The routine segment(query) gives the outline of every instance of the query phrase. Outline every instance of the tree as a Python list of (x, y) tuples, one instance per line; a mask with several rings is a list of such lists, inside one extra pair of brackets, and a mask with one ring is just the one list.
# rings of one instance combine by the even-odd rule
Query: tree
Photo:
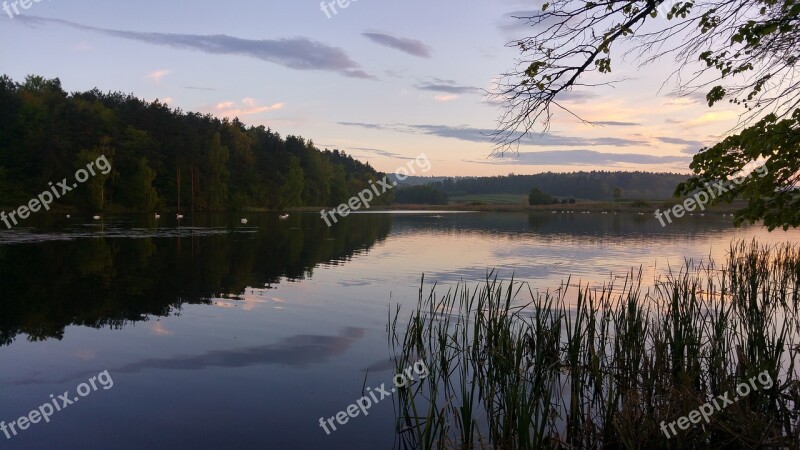
[(156, 172), (149, 165), (146, 157), (143, 157), (138, 160), (126, 190), (131, 201), (131, 206), (136, 209), (142, 211), (153, 211), (158, 205), (159, 201), (157, 191), (153, 186), (153, 182), (156, 177)]
[(239, 209), (247, 204), (249, 199), (257, 197), (259, 181), (255, 163), (255, 156), (253, 152), (253, 139), (246, 133), (243, 125), (237, 119), (231, 123), (223, 120), (223, 138), (228, 144), (230, 151), (229, 172), (236, 175), (229, 180), (230, 202), (235, 209)]
[[(772, 114), (738, 134), (728, 137), (696, 157), (691, 166), (698, 175), (679, 185), (675, 193), (688, 196), (698, 190), (710, 190), (714, 194), (710, 204), (716, 204), (722, 201), (730, 202), (736, 198), (745, 198), (748, 202), (747, 207), (737, 212), (734, 219), (737, 225), (746, 221), (752, 223), (761, 219), (770, 230), (781, 227), (785, 230), (800, 225), (800, 193), (797, 188), (800, 171), (800, 109), (796, 109), (792, 118), (780, 120)], [(755, 171), (748, 162), (767, 160)], [(732, 171), (739, 167), (739, 174)]]
[[(556, 0), (544, 4), (541, 12), (518, 17), (533, 26), (533, 35), (514, 42), (521, 54), (516, 68), (503, 76), (494, 95), (505, 104), (495, 136), (500, 153), (517, 144), (537, 127), (548, 130), (553, 111), (560, 109), (589, 123), (557, 102), (575, 88), (608, 85), (619, 81), (603, 78), (612, 71), (612, 55), (616, 49), (645, 65), (666, 56), (675, 58), (678, 69), (673, 73), (679, 95), (703, 93), (710, 107), (723, 100), (743, 107), (740, 133), (696, 155), (691, 165), (695, 175), (687, 184), (678, 187), (676, 195), (684, 194), (705, 184), (732, 179), (758, 157), (768, 160), (769, 176), (760, 179), (750, 178), (734, 193), (748, 198), (748, 206), (736, 214), (737, 223), (762, 219), (772, 228), (800, 225), (800, 215), (797, 211), (799, 173), (795, 163), (800, 159), (798, 112), (800, 105), (800, 82), (797, 78), (797, 63), (800, 57), (800, 0), (722, 0), (694, 1), (634, 0), (593, 2), (574, 0)], [(731, 200), (734, 195), (725, 195), (721, 200)]]
[(538, 187), (534, 187), (531, 191), (528, 198), (529, 205), (545, 205), (552, 204), (553, 200), (550, 195), (542, 192)]
[(329, 205), (338, 205), (347, 201), (349, 197), (348, 193), (345, 169), (340, 165), (335, 165), (333, 171), (330, 192), (330, 198)]
[(83, 149), (78, 153), (75, 164), (76, 169), (85, 171), (88, 177), (87, 165), (104, 156), (108, 162), (112, 169), (105, 174), (94, 168), (95, 174), (90, 176), (83, 184), (80, 190), (85, 192), (85, 199), (88, 206), (96, 211), (102, 211), (107, 203), (106, 193), (106, 181), (110, 178), (113, 173), (113, 161), (114, 149), (110, 147), (111, 138), (103, 137), (99, 145), (90, 150)]
[(622, 196), (622, 192), (621, 188), (617, 187), (613, 190), (613, 197), (614, 201), (618, 201), (620, 200)]
[(289, 155), (288, 169), (286, 175), (285, 182), (281, 189), (281, 207), (289, 207), (302, 206), (302, 194), (304, 186), (304, 172), (297, 157)]
[(130, 127), (123, 129), (121, 140), (116, 146), (114, 166), (119, 178), (113, 187), (116, 201), (129, 208), (136, 211), (152, 211), (157, 208), (159, 201), (157, 191), (154, 185), (157, 178), (157, 172), (146, 155), (152, 152), (155, 144), (147, 132)]
[(208, 206), (211, 210), (218, 211), (225, 209), (228, 195), (228, 182), (229, 172), (227, 166), (229, 155), (228, 149), (220, 143), (220, 133), (214, 133), (208, 147), (208, 191), (207, 196)]

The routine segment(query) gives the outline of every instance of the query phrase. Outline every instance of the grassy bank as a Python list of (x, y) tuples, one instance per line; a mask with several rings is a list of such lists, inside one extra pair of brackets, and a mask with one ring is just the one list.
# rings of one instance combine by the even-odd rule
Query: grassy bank
[[(441, 293), (435, 286), (426, 294), (421, 287), (418, 306), (405, 322), (399, 309), (390, 317), (390, 341), (398, 370), (422, 358), (431, 372), (428, 377), (399, 392), (397, 405), (398, 439), (402, 448), (483, 448), (506, 449), (581, 448), (798, 448), (798, 356), (800, 265), (800, 247), (787, 245), (771, 248), (741, 243), (732, 246), (725, 266), (688, 264), (679, 271), (665, 276), (645, 290), (634, 272), (620, 285), (594, 290), (583, 288), (571, 296), (566, 287), (536, 295), (525, 283), (503, 283), (491, 277), (475, 288), (461, 285)], [(716, 400), (724, 406), (696, 424), (692, 412)], [(744, 396), (741, 383), (752, 386)], [(721, 397), (738, 400), (725, 405)]]

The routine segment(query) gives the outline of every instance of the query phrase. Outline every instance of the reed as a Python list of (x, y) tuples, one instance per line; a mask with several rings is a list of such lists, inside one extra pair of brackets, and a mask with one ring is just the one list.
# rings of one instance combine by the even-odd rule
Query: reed
[[(661, 448), (800, 448), (797, 407), (800, 394), (797, 369), (799, 322), (800, 247), (789, 244), (767, 247), (741, 242), (732, 244), (724, 265), (686, 261), (680, 269), (666, 273), (643, 291), (641, 271), (628, 274), (621, 286), (612, 281), (594, 290), (585, 285), (572, 293), (569, 280), (557, 289), (535, 294), (528, 284), (512, 280), (503, 283), (492, 272), (476, 287), (461, 283), (439, 295), (435, 284), (427, 292), (422, 277), (417, 308), (401, 320), (401, 308), (389, 313), (389, 341), (398, 371), (419, 359), (425, 360), (431, 375), (400, 391), (396, 401), (398, 447), (420, 449)], [(756, 390), (703, 421), (668, 438), (661, 423), (669, 423), (765, 371), (770, 375), (774, 386)]]

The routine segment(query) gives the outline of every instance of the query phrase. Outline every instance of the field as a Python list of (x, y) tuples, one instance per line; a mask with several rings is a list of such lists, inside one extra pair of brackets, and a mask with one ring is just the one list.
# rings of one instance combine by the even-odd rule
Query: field
[(516, 194), (477, 194), (473, 195), (450, 196), (450, 204), (458, 204), (467, 205), (471, 203), (481, 203), (487, 205), (518, 205), (522, 204), (527, 205), (527, 196)]

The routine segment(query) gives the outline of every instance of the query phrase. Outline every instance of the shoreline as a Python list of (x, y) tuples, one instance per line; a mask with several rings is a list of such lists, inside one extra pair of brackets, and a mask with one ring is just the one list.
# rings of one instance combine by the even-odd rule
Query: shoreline
[[(467, 204), (430, 205), (420, 204), (403, 204), (375, 206), (368, 209), (372, 211), (456, 211), (479, 212), (548, 212), (573, 211), (577, 213), (587, 211), (593, 213), (611, 212), (622, 213), (630, 212), (635, 213), (643, 212), (653, 214), (657, 209), (666, 210), (680, 203), (677, 199), (668, 201), (648, 201), (643, 205), (633, 205), (629, 202), (590, 202), (570, 204), (537, 205)], [(270, 209), (254, 207), (249, 207), (238, 210), (191, 211), (181, 208), (182, 214), (233, 213), (259, 213), (314, 212), (318, 213), (322, 210), (330, 210), (335, 207), (306, 206), (281, 209)], [(709, 207), (704, 211), (696, 210), (694, 214), (731, 214), (747, 205), (742, 201), (736, 201), (730, 204), (725, 204)], [(93, 212), (84, 208), (53, 205), (46, 214), (92, 214)], [(153, 214), (155, 211), (133, 211), (117, 208), (113, 208), (97, 213), (114, 214)], [(178, 213), (178, 208), (166, 208), (158, 210), (159, 214)], [(0, 206), (0, 210), (9, 211), (12, 207), (4, 207)]]
[[(486, 204), (482, 205), (460, 204), (436, 205), (417, 205), (407, 204), (370, 207), (371, 211), (389, 211), (393, 210), (408, 211), (457, 211), (480, 212), (532, 212), (573, 211), (577, 213), (588, 211), (594, 213), (610, 212), (623, 213), (629, 212), (634, 213), (640, 212), (654, 214), (657, 209), (663, 210), (671, 208), (680, 203), (677, 199), (666, 201), (649, 201), (642, 205), (634, 206), (630, 203), (622, 202), (603, 202), (543, 205), (498, 205)], [(731, 214), (747, 205), (741, 201), (736, 201), (730, 204), (725, 204), (709, 207), (704, 211), (697, 210), (693, 214)], [(318, 212), (322, 209), (329, 210), (333, 207), (298, 207), (285, 209), (290, 212)], [(278, 211), (256, 210), (252, 212), (280, 212)]]

